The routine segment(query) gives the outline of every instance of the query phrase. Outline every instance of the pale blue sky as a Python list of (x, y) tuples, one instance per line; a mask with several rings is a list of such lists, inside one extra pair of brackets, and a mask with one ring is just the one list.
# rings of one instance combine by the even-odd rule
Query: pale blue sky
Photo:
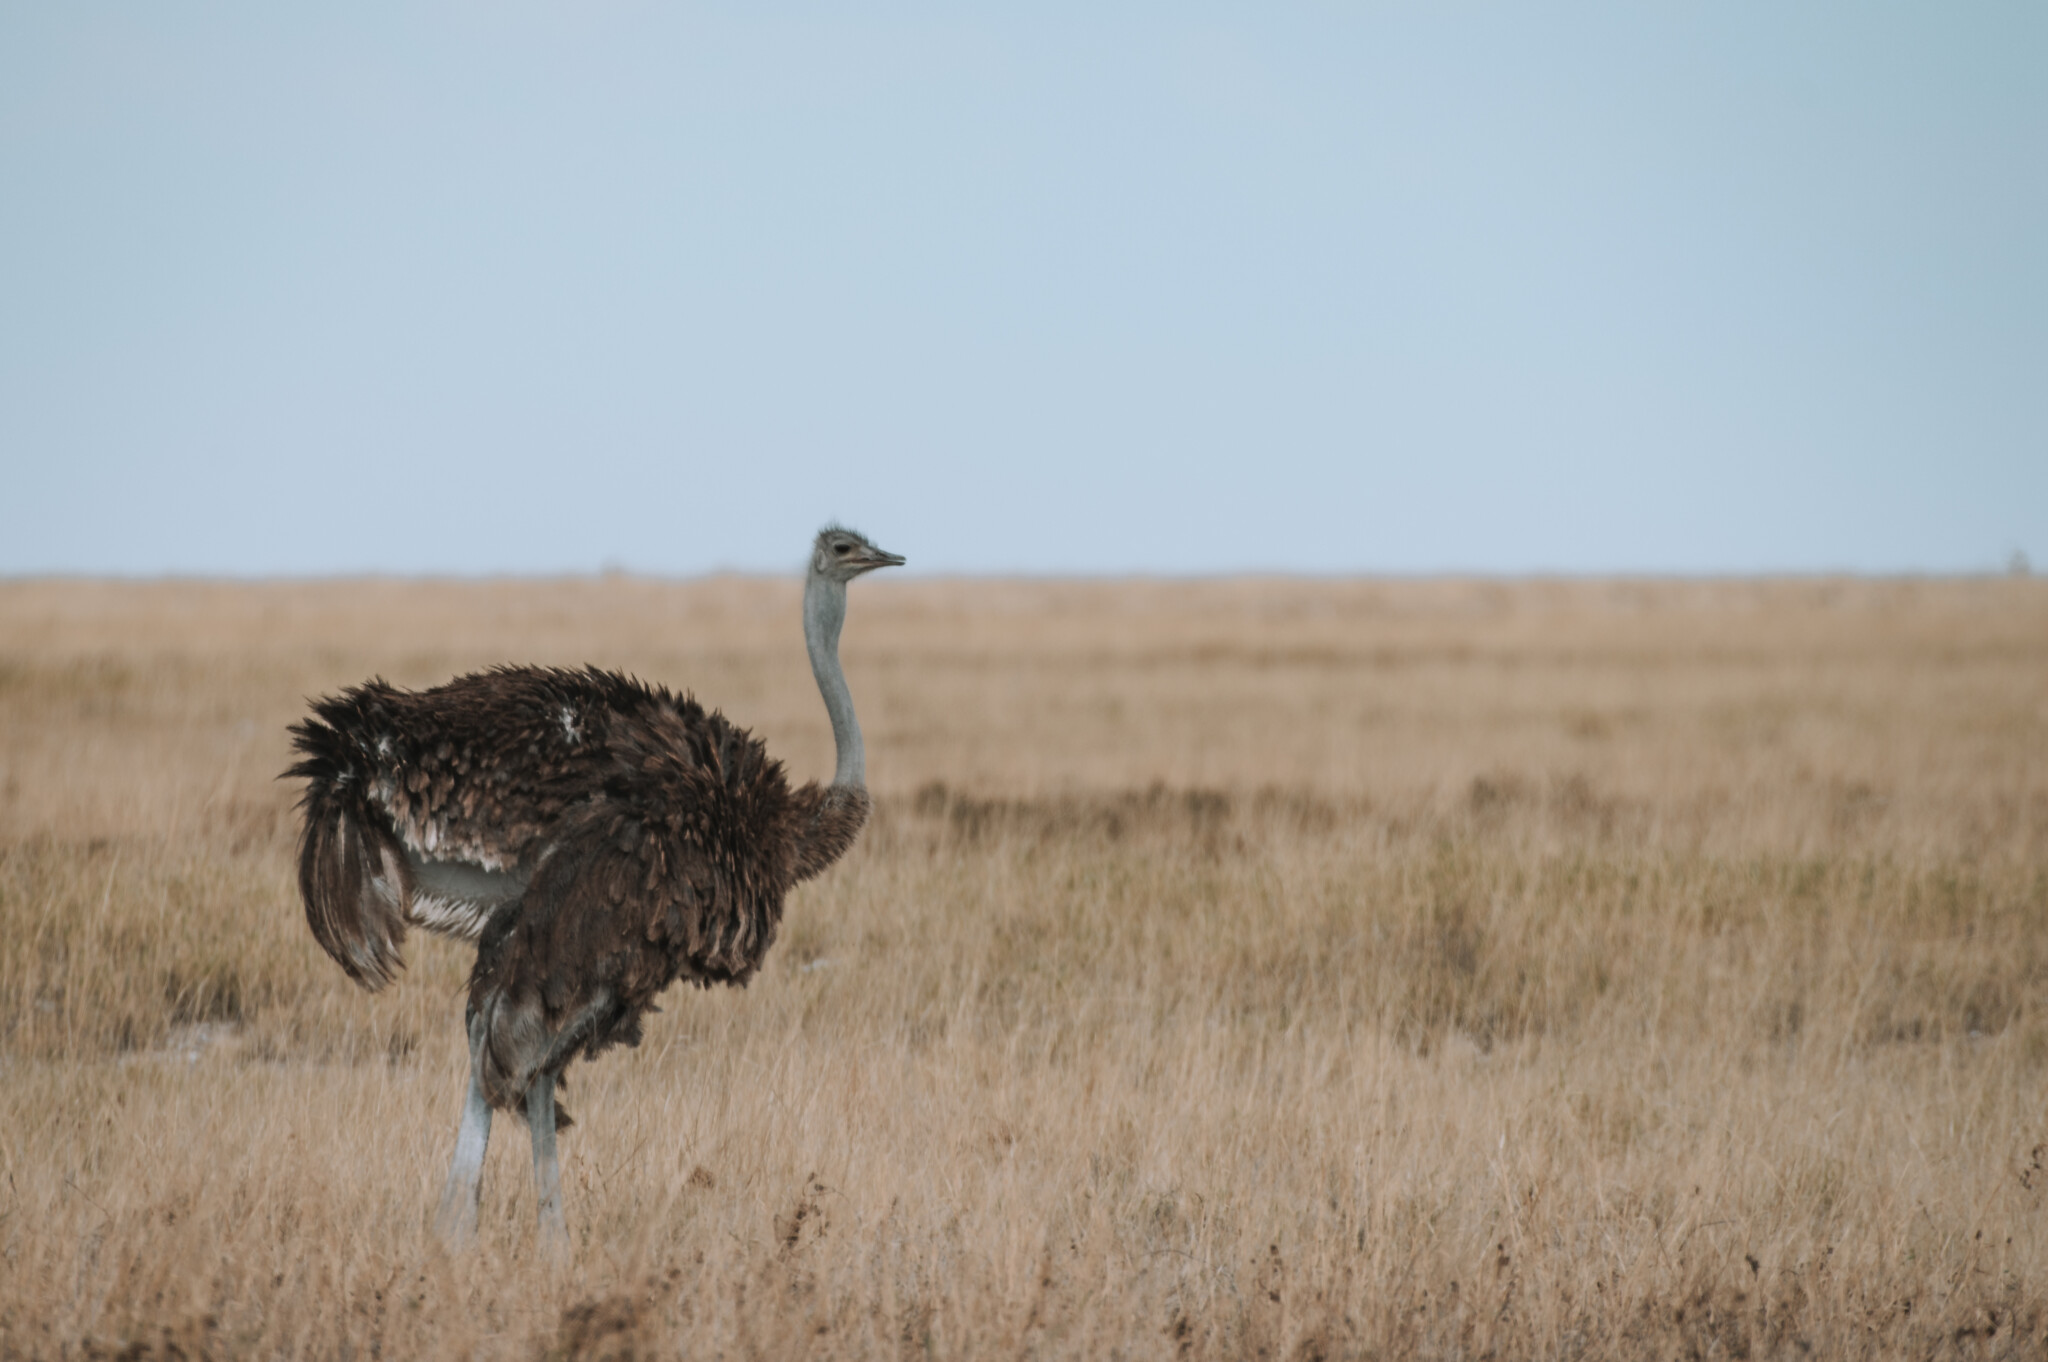
[(929, 571), (1974, 571), (2048, 549), (2048, 5), (1302, 5), (40, 4), (0, 0), (0, 572), (336, 572), (789, 569), (820, 521), (841, 516)]

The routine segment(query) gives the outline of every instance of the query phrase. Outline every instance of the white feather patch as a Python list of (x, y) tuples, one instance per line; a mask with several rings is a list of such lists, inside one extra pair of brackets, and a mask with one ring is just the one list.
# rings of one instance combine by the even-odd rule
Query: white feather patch
[(442, 935), (473, 941), (479, 937), (488, 919), (503, 901), (483, 902), (457, 898), (447, 898), (417, 891), (412, 898), (411, 920), (415, 925)]
[(498, 907), (522, 895), (530, 879), (527, 875), (462, 860), (426, 857), (410, 852), (407, 857), (415, 887), (409, 917), (415, 924), (438, 933), (473, 940), (480, 934), (487, 920)]

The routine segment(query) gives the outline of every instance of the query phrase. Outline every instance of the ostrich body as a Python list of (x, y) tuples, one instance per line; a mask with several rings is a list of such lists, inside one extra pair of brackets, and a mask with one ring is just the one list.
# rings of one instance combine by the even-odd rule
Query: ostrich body
[(320, 701), (291, 734), (303, 759), (285, 774), (306, 778), (298, 882), (317, 941), (356, 983), (376, 992), (402, 968), (400, 947), (410, 925), (479, 944), (466, 1007), (471, 1079), (438, 1223), (458, 1243), (473, 1236), (492, 1109), (523, 1111), (531, 1133), (542, 1235), (566, 1242), (555, 1148), (558, 1079), (569, 1060), (640, 1041), (642, 1016), (671, 982), (746, 984), (775, 938), (788, 888), (825, 870), (853, 844), (869, 812), (861, 737), (837, 652), (849, 580), (904, 560), (835, 525), (817, 535), (806, 580), (803, 623), (811, 664), (833, 727), (838, 761), (832, 783), (794, 788), (757, 738), (694, 700), (605, 671), (505, 666), (414, 693), (376, 680)]

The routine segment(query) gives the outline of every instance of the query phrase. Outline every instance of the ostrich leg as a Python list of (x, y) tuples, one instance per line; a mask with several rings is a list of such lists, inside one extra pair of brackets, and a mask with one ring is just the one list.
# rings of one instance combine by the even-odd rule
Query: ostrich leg
[(531, 1139), (537, 1192), (540, 1235), (545, 1247), (554, 1252), (566, 1251), (569, 1242), (561, 1202), (556, 1145), (555, 1073), (544, 1071), (536, 1075), (527, 1095), (526, 1106)]
[(482, 1165), (489, 1138), (492, 1115), (480, 1084), (481, 1050), (486, 1030), (481, 1014), (470, 1023), (470, 1081), (454, 1151), (436, 1222), (439, 1233), (455, 1248), (465, 1247), (473, 1240), (477, 1225)]
[(544, 1245), (550, 1252), (566, 1252), (570, 1244), (562, 1208), (556, 1142), (556, 1085), (559, 1074), (587, 1038), (594, 1024), (614, 1006), (612, 991), (599, 986), (576, 1015), (553, 1036), (533, 1070), (534, 1075), (525, 1098), (534, 1165), (540, 1233)]

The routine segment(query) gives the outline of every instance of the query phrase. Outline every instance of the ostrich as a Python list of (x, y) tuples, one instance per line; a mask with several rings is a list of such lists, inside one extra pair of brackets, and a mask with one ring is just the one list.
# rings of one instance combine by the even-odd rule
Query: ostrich
[(838, 763), (831, 784), (792, 788), (759, 739), (688, 697), (605, 671), (502, 666), (415, 693), (375, 680), (312, 704), (314, 715), (290, 730), (302, 760), (285, 774), (306, 779), (298, 880), (313, 936), (353, 981), (377, 992), (402, 968), (400, 947), (409, 925), (479, 944), (465, 1007), (471, 1078), (436, 1224), (457, 1245), (473, 1238), (493, 1108), (524, 1112), (530, 1133), (543, 1239), (565, 1245), (555, 1134), (570, 1121), (555, 1099), (562, 1071), (573, 1058), (640, 1041), (642, 1016), (671, 982), (746, 984), (775, 938), (788, 888), (823, 872), (852, 845), (870, 810), (861, 736), (837, 652), (849, 580), (904, 559), (835, 524), (817, 534), (805, 582), (803, 621), (810, 662), (833, 728)]

